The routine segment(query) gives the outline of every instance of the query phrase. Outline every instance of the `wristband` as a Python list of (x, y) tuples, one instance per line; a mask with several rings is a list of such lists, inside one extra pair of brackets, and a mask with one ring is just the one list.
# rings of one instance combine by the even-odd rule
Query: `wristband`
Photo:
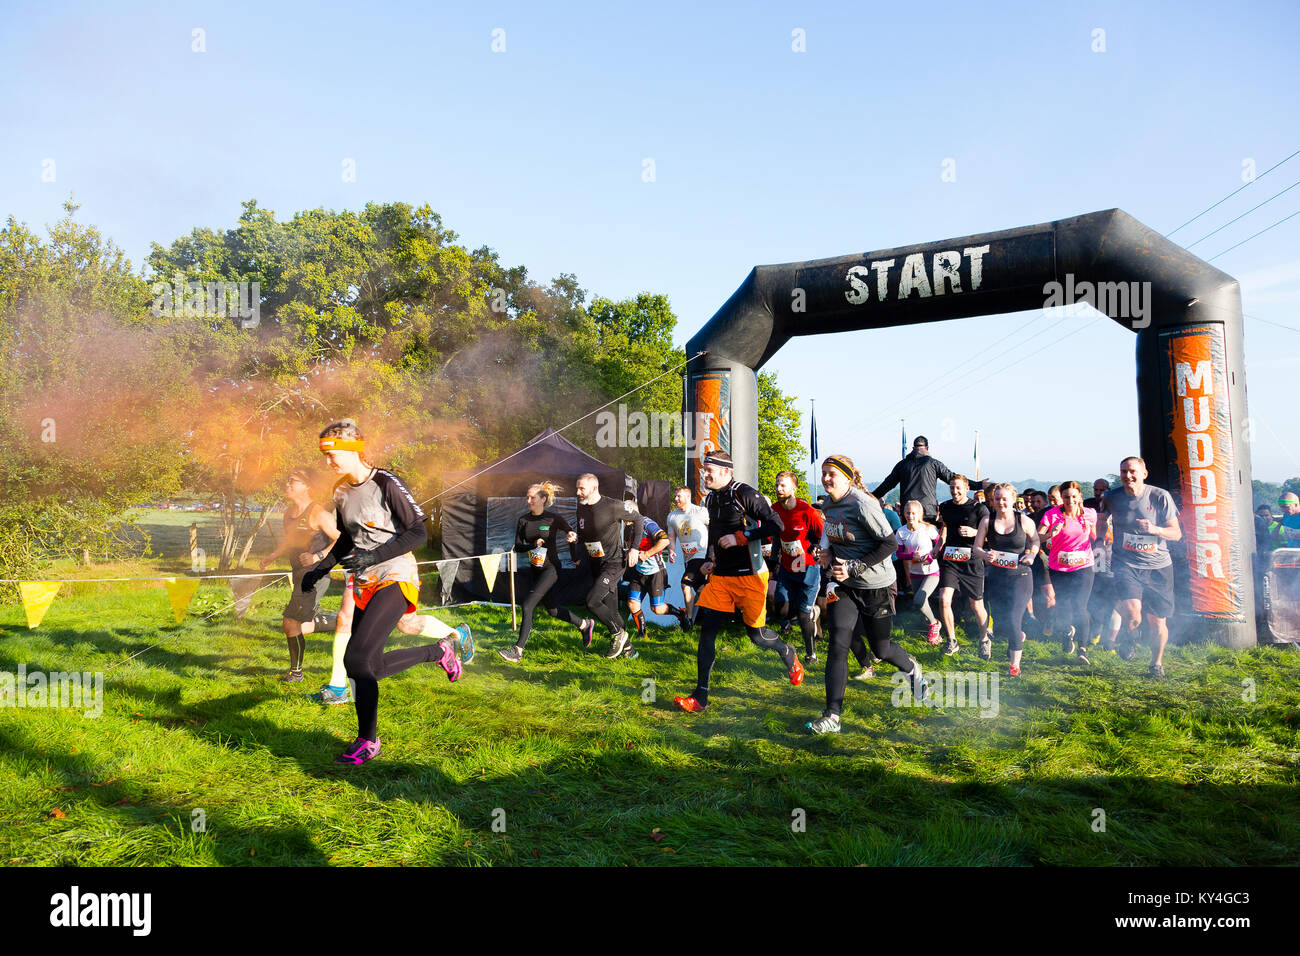
[(744, 545), (748, 543), (748, 539), (743, 531), (738, 531), (733, 534), (737, 544), (738, 545)]

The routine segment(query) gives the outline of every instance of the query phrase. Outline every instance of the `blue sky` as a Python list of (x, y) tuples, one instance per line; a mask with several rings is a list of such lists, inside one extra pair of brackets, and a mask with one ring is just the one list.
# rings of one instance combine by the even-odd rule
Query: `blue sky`
[[(1242, 185), (1245, 161), (1261, 172), (1299, 148), (1300, 7), (1280, 2), (1220, 6), (1200, 3), (906, 6), (838, 3), (692, 4), (9, 4), (2, 35), (0, 210), (34, 226), (55, 220), (69, 191), (83, 204), (80, 216), (114, 237), (138, 267), (152, 240), (167, 242), (197, 226), (229, 227), (249, 197), (285, 218), (304, 208), (360, 208), (367, 200), (429, 202), (471, 247), (486, 243), (539, 280), (572, 271), (591, 292), (619, 299), (647, 290), (670, 296), (683, 342), (715, 312), (754, 265), (817, 258), (1020, 226), (1117, 206), (1164, 233)], [(795, 340), (768, 364), (804, 409), (816, 398), (821, 450), (851, 454), (868, 477), (882, 478), (898, 455), (900, 413), (952, 468), (967, 469), (977, 427), (984, 473), (1012, 477), (1083, 477), (1110, 472), (1138, 445), (1132, 335), (1097, 314), (1080, 314), (1050, 333), (1044, 318), (957, 371), (946, 389), (931, 380), (1037, 317), (1023, 314)], [(1242, 281), (1255, 477), (1272, 480), (1300, 474), (1300, 437), (1291, 426), (1300, 349), (1300, 215), (1213, 262)], [(1185, 245), (1300, 179), (1300, 155), (1172, 237)], [(1207, 258), (1300, 208), (1300, 186), (1193, 249)], [(1065, 361), (1084, 385), (1066, 388), (1049, 369)], [(356, 181), (343, 181), (344, 161), (355, 161)], [(504, 31), (505, 52), (492, 52), (496, 29)], [(794, 52), (794, 31), (803, 30), (806, 52)], [(950, 158), (956, 181), (940, 178)]]

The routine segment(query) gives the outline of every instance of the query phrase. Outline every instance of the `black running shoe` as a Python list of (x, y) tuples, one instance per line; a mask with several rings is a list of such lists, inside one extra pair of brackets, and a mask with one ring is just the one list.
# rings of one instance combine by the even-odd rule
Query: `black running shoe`
[(593, 639), (595, 623), (594, 619), (585, 619), (579, 629), (582, 636), (582, 644), (584, 648), (590, 648)]

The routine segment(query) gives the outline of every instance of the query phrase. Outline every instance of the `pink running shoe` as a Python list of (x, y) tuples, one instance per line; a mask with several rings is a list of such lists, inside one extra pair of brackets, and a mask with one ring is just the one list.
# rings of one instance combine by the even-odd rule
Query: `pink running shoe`
[(335, 763), (348, 765), (359, 766), (380, 755), (382, 749), (380, 739), (371, 741), (358, 737), (353, 743), (347, 747), (343, 753), (333, 759)]
[(938, 645), (941, 641), (941, 623), (935, 620), (929, 627), (927, 638), (928, 643), (932, 645)]
[(446, 671), (450, 682), (454, 682), (459, 679), (462, 673), (462, 665), (457, 653), (456, 644), (452, 638), (444, 638), (439, 642), (443, 649), (443, 657), (437, 662)]

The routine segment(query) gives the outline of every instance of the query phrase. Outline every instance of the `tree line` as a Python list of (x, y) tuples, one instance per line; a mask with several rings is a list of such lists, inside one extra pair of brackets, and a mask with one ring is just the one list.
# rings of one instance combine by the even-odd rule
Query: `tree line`
[[(112, 559), (126, 552), (131, 506), (188, 492), (221, 503), (221, 570), (241, 565), (258, 530), (268, 520), (289, 467), (319, 462), (315, 436), (328, 421), (353, 416), (368, 433), (368, 447), (378, 461), (407, 475), (421, 498), (440, 492), (442, 471), (471, 467), (512, 451), (547, 426), (558, 427), (655, 378), (624, 401), (637, 411), (681, 413), (685, 354), (671, 342), (678, 321), (665, 294), (648, 292), (617, 301), (589, 293), (571, 273), (537, 283), (522, 265), (506, 266), (488, 246), (470, 250), (428, 204), (370, 203), (358, 211), (308, 210), (282, 220), (250, 199), (230, 229), (197, 228), (165, 245), (154, 242), (139, 275), (112, 240), (77, 218), (73, 201), (43, 237), (10, 216), (0, 234), (0, 468), (8, 491), (0, 508), (0, 577), (26, 576), (53, 559), (89, 552)], [(759, 380), (761, 483), (768, 488), (783, 468), (803, 469), (802, 415), (771, 373)], [(683, 449), (598, 447), (594, 417), (564, 432), (584, 450), (640, 479), (681, 479)]]

